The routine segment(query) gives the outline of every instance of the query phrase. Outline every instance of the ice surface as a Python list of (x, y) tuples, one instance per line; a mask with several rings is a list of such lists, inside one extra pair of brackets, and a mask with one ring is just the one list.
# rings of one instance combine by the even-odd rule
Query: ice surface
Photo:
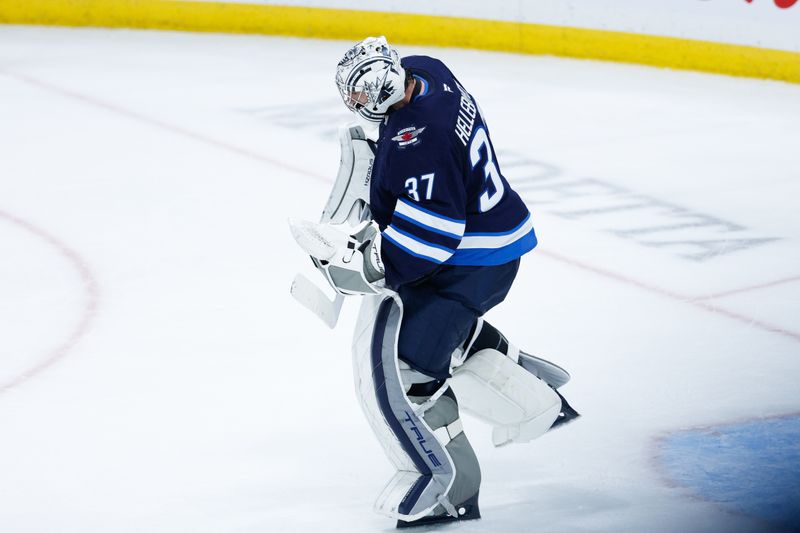
[[(0, 492), (1, 532), (363, 532), (393, 529), (392, 521), (372, 513), (370, 505), (392, 473), (360, 412), (353, 390), (348, 346), (357, 305), (347, 301), (337, 330), (331, 331), (289, 297), (293, 274), (311, 267), (287, 231), (287, 217), (318, 218), (339, 162), (335, 128), (349, 118), (333, 85), (333, 69), (346, 43), (259, 37), (0, 26)], [(492, 449), (489, 429), (470, 418), (464, 424), (482, 463), (482, 521), (444, 529), (462, 532), (669, 531), (769, 531), (772, 526), (755, 516), (735, 514), (668, 479), (656, 461), (663, 436), (684, 429), (800, 412), (800, 205), (800, 87), (787, 84), (585, 61), (408, 47), (401, 53), (427, 53), (443, 58), (480, 102), (493, 132), (502, 168), (530, 204), (541, 245), (525, 259), (511, 297), (488, 316), (515, 344), (560, 363), (574, 375), (563, 391), (584, 418), (529, 445)]]

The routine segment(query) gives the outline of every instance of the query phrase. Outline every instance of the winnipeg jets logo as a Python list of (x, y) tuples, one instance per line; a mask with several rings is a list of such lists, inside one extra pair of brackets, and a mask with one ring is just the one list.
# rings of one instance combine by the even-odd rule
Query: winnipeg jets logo
[(418, 129), (414, 126), (405, 128), (398, 131), (396, 136), (392, 137), (391, 140), (398, 142), (398, 146), (402, 148), (406, 147), (410, 145), (414, 145), (420, 142), (419, 135), (426, 129), (423, 127)]

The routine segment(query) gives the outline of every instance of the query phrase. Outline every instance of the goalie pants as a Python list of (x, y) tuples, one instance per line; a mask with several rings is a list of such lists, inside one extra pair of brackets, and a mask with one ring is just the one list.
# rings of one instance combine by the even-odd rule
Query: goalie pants
[(404, 314), (398, 342), (398, 357), (415, 370), (438, 380), (448, 379), (452, 352), (467, 338), (476, 320), (490, 309), (504, 300), (509, 291), (518, 271), (520, 260), (516, 259), (506, 264), (494, 266), (457, 266), (445, 265), (433, 275), (419, 283), (399, 287), (398, 292), (403, 304)]

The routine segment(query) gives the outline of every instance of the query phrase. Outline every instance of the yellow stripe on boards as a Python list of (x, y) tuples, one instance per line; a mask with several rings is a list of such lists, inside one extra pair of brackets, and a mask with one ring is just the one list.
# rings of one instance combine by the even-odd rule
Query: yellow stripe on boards
[(618, 32), (477, 19), (409, 14), (282, 6), (165, 0), (0, 0), (0, 23), (135, 28), (277, 35), (358, 41), (369, 35), (385, 35), (392, 43), (459, 47), (476, 49), (604, 60), (760, 78), (766, 78), (800, 83), (800, 53), (703, 41)]

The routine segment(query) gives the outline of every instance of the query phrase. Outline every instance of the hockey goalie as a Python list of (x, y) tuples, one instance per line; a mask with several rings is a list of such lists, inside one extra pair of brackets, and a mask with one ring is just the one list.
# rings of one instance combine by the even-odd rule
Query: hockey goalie
[(397, 520), (397, 527), (479, 518), (480, 467), (459, 418), (462, 409), (491, 425), (494, 446), (525, 443), (578, 416), (557, 390), (571, 377), (557, 365), (519, 350), (482, 316), (505, 299), (517, 273), (521, 257), (538, 244), (528, 209), (501, 173), (486, 123), (474, 98), (441, 61), (425, 56), (400, 57), (383, 37), (368, 38), (348, 50), (336, 68), (336, 83), (345, 104), (356, 116), (357, 123), (340, 129), (341, 159), (339, 172), (320, 222), (290, 220), (292, 235), (338, 294), (332, 302), (304, 276), (296, 278), (291, 293), (333, 328), (344, 296), (362, 297), (352, 350), (356, 388), (366, 417), (397, 471), (377, 498), (375, 510)]

